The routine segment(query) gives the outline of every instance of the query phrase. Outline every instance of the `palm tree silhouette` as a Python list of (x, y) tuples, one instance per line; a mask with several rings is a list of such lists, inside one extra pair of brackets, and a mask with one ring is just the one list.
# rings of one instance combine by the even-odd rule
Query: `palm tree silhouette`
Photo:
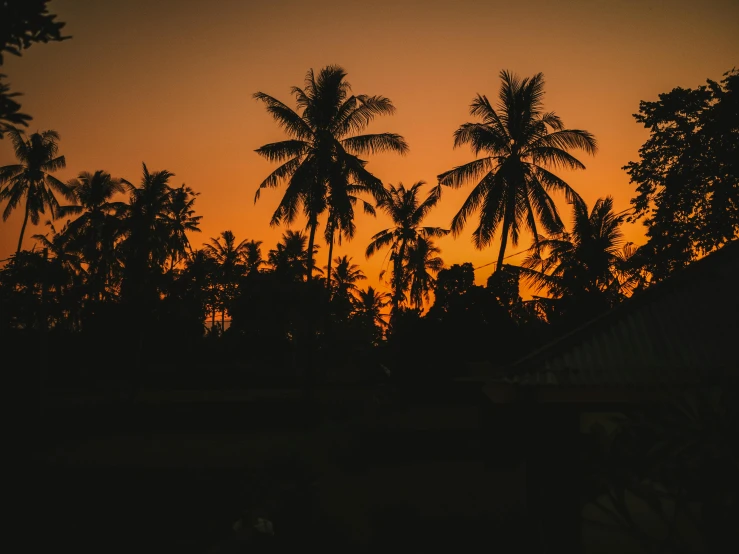
[(454, 134), (454, 147), (470, 144), (475, 155), (484, 156), (439, 175), (439, 183), (454, 188), (460, 187), (468, 181), (478, 181), (470, 194), (452, 221), (451, 230), (456, 235), (461, 232), (469, 216), (479, 210), (479, 223), (473, 234), (473, 242), (479, 250), (490, 244), (498, 227), (502, 225), (501, 243), (496, 270), (501, 270), (509, 235), (513, 246), (517, 244), (522, 225), (538, 238), (537, 219), (548, 234), (561, 232), (563, 225), (549, 191), (564, 192), (570, 203), (577, 198), (577, 193), (563, 180), (548, 168), (584, 169), (584, 165), (567, 151), (577, 148), (594, 155), (597, 148), (596, 138), (585, 130), (565, 129), (561, 119), (552, 112), (543, 112), (544, 79), (541, 73), (522, 79), (504, 70), (500, 75), (502, 81), (497, 108), (492, 105), (486, 96), (478, 94), (471, 104), (470, 114), (481, 118), (482, 122), (464, 123)]
[(70, 236), (70, 245), (80, 252), (87, 266), (89, 292), (91, 297), (101, 301), (106, 294), (119, 264), (119, 258), (116, 248), (116, 243), (123, 231), (122, 221), (115, 215), (125, 210), (125, 203), (112, 201), (115, 195), (125, 193), (127, 181), (111, 177), (107, 172), (99, 170), (94, 173), (81, 172), (78, 177), (66, 182), (75, 201), (75, 205), (60, 207), (60, 215), (81, 214), (68, 225), (67, 232)]
[(188, 232), (200, 232), (199, 224), (202, 217), (195, 215), (194, 204), (196, 198), (200, 193), (195, 192), (183, 183), (181, 186), (171, 190), (169, 194), (169, 203), (166, 218), (169, 224), (169, 240), (170, 270), (180, 261), (187, 259), (188, 253), (192, 254), (192, 248), (186, 234)]
[(262, 241), (251, 240), (244, 243), (244, 262), (247, 276), (260, 271), (258, 270), (266, 263), (262, 256), (261, 247)]
[(625, 216), (613, 213), (613, 198), (609, 197), (598, 199), (590, 212), (584, 201), (578, 199), (573, 204), (572, 232), (563, 232), (554, 237), (538, 239), (538, 250), (534, 250), (523, 262), (521, 271), (526, 279), (538, 290), (546, 288), (554, 299), (572, 297), (584, 302), (597, 296), (606, 296), (610, 304), (616, 302), (629, 292), (634, 282), (623, 269), (629, 249), (623, 250), (621, 225)]
[(358, 290), (356, 283), (362, 280), (367, 280), (359, 265), (352, 263), (352, 257), (345, 256), (337, 257), (333, 260), (336, 264), (332, 271), (333, 281), (335, 284), (335, 294), (342, 295), (349, 295)]
[[(263, 146), (255, 151), (270, 161), (282, 163), (259, 186), (255, 196), (255, 203), (262, 189), (275, 187), (284, 182), (288, 185), (281, 201), (271, 219), (271, 225), (293, 222), (301, 208), (307, 217), (307, 227), (309, 231), (308, 251), (312, 253), (319, 216), (331, 205), (335, 218), (353, 219), (353, 210), (349, 190), (350, 184), (381, 198), (384, 191), (380, 180), (365, 169), (366, 162), (357, 156), (389, 151), (405, 154), (409, 148), (401, 136), (393, 133), (360, 134), (376, 116), (393, 114), (395, 109), (391, 101), (383, 96), (352, 95), (350, 85), (345, 79), (346, 73), (340, 66), (326, 66), (316, 76), (311, 68), (306, 75), (304, 88), (293, 87), (291, 91), (295, 98), (299, 114), (275, 98), (262, 92), (255, 93), (253, 97), (264, 103), (268, 112), (292, 138)], [(307, 280), (312, 279), (313, 261), (309, 256), (306, 268)]]
[[(282, 278), (289, 280), (301, 280), (305, 274), (308, 263), (309, 256), (306, 247), (307, 238), (302, 232), (289, 230), (283, 234), (281, 241), (277, 244), (276, 248), (269, 251), (268, 256), (268, 261), (274, 273)], [(317, 247), (314, 245), (314, 254)]]
[(429, 294), (434, 288), (436, 281), (434, 277), (444, 266), (443, 260), (438, 256), (440, 249), (433, 244), (432, 240), (420, 237), (409, 250), (407, 266), (408, 275), (410, 282), (409, 293), (411, 306), (421, 310), (424, 300), (429, 301)]
[(419, 190), (426, 183), (420, 180), (407, 190), (401, 182), (397, 187), (391, 184), (386, 188), (387, 198), (377, 206), (390, 217), (394, 226), (383, 230), (373, 236), (366, 252), (366, 258), (370, 257), (379, 249), (390, 246), (390, 261), (392, 265), (391, 281), (393, 313), (396, 313), (403, 300), (408, 286), (406, 268), (409, 250), (415, 247), (420, 239), (428, 239), (445, 235), (450, 232), (439, 227), (421, 226), (422, 221), (440, 199), (440, 188), (435, 186), (423, 202), (419, 201)]
[(13, 145), (16, 157), (20, 163), (0, 168), (0, 201), (7, 200), (7, 205), (3, 213), (4, 222), (25, 197), (25, 213), (16, 252), (20, 252), (27, 223), (29, 218), (34, 225), (38, 224), (40, 215), (48, 208), (52, 218), (56, 218), (60, 205), (53, 191), (60, 193), (69, 200), (73, 200), (73, 196), (66, 185), (51, 175), (52, 172), (62, 169), (66, 166), (65, 157), (57, 155), (59, 134), (52, 130), (32, 134), (27, 140), (24, 134), (16, 129), (9, 129), (8, 134)]
[(327, 278), (326, 289), (331, 292), (332, 269), (331, 264), (335, 239), (338, 239), (338, 245), (342, 244), (342, 237), (351, 240), (354, 236), (356, 229), (354, 222), (354, 213), (353, 209), (357, 202), (362, 203), (364, 213), (375, 216), (376, 212), (373, 205), (355, 196), (359, 192), (365, 192), (365, 187), (354, 185), (349, 185), (342, 192), (347, 193), (341, 197), (344, 203), (335, 201), (330, 196), (328, 202), (328, 216), (325, 231), (325, 239), (329, 246), (327, 270)]
[(221, 233), (220, 238), (212, 238), (210, 244), (203, 245), (203, 252), (214, 260), (218, 268), (217, 275), (217, 281), (219, 285), (219, 305), (221, 312), (221, 327), (225, 330), (225, 313), (235, 296), (235, 290), (239, 279), (245, 272), (245, 266), (243, 260), (246, 253), (246, 241), (241, 241), (237, 245), (235, 235), (228, 230)]
[(390, 302), (390, 296), (386, 293), (379, 293), (371, 286), (364, 290), (359, 290), (354, 299), (353, 306), (354, 308), (353, 319), (360, 322), (360, 324), (371, 331), (374, 343), (377, 344), (382, 337), (383, 330), (387, 328), (388, 324), (383, 314), (383, 310)]
[[(58, 307), (58, 319), (64, 318), (73, 329), (78, 322), (76, 316), (80, 311), (76, 309), (79, 305), (85, 272), (82, 266), (83, 260), (78, 251), (73, 248), (71, 244), (68, 222), (58, 233), (52, 221), (47, 221), (46, 225), (51, 230), (45, 234), (35, 234), (31, 237), (36, 240), (45, 252), (43, 257), (47, 260), (43, 265), (44, 270), (38, 279), (44, 281), (47, 291), (54, 290), (56, 303)], [(49, 252), (51, 257), (47, 258)]]

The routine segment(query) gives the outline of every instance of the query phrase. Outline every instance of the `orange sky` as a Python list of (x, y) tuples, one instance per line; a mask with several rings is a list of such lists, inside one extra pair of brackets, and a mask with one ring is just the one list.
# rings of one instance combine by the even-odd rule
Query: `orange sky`
[[(284, 230), (267, 225), (282, 191), (269, 191), (254, 205), (255, 188), (274, 166), (258, 157), (253, 149), (285, 137), (251, 94), (260, 90), (292, 104), (288, 87), (302, 84), (306, 70), (336, 63), (347, 69), (354, 93), (381, 94), (393, 99), (398, 114), (377, 120), (368, 130), (402, 133), (411, 147), (409, 156), (384, 155), (369, 157), (369, 170), (386, 182), (410, 184), (420, 179), (434, 184), (437, 174), (474, 158), (468, 149), (452, 150), (452, 132), (468, 118), (468, 105), (477, 92), (496, 97), (502, 68), (526, 77), (542, 71), (546, 79), (545, 108), (555, 111), (569, 128), (583, 128), (596, 135), (601, 149), (595, 157), (581, 157), (588, 170), (561, 174), (591, 205), (599, 196), (613, 195), (617, 212), (628, 207), (634, 191), (621, 167), (633, 159), (648, 134), (632, 119), (640, 100), (651, 100), (676, 86), (695, 87), (739, 64), (739, 1), (531, 1), (526, 2), (377, 0), (372, 2), (274, 0), (270, 2), (221, 1), (210, 11), (201, 0), (128, 0), (124, 1), (54, 0), (50, 5), (74, 39), (61, 43), (35, 45), (20, 58), (7, 56), (3, 69), (14, 90), (23, 91), (23, 110), (34, 117), (28, 132), (53, 128), (61, 134), (60, 152), (66, 156), (67, 168), (56, 175), (65, 180), (80, 172), (102, 169), (138, 184), (143, 160), (151, 170), (168, 169), (176, 174), (171, 185), (186, 183), (201, 194), (196, 203), (203, 233), (190, 237), (195, 246), (229, 228), (240, 238), (264, 240), (265, 252), (275, 244)], [(368, 261), (362, 255), (371, 235), (389, 225), (387, 218), (359, 215), (357, 238), (334, 252), (352, 255), (375, 284), (383, 261), (382, 254)], [(446, 265), (471, 261), (476, 267), (496, 260), (498, 242), (486, 251), (476, 251), (470, 242), (471, 224), (460, 237), (439, 240)], [(428, 224), (447, 226), (471, 188), (446, 192)], [(22, 218), (21, 209), (0, 226), (0, 260), (14, 252)], [(0, 141), (0, 166), (15, 162), (8, 139)], [(628, 239), (641, 242), (641, 225), (626, 228)], [(28, 227), (23, 246), (31, 247), (36, 229)], [(475, 273), (482, 285), (493, 268), (489, 266)], [(570, 214), (563, 198), (555, 198), (567, 222)], [(529, 246), (528, 236), (515, 247), (508, 245), (510, 254)], [(325, 265), (323, 248), (318, 263)]]

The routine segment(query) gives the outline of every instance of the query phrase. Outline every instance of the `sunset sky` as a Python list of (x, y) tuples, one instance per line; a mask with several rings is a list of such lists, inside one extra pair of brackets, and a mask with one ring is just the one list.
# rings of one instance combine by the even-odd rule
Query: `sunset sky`
[[(640, 100), (651, 100), (677, 86), (696, 87), (739, 65), (739, 1), (529, 1), (525, 2), (376, 0), (372, 2), (273, 0), (269, 2), (165, 0), (54, 0), (50, 5), (73, 39), (60, 43), (35, 45), (20, 58), (7, 56), (3, 68), (13, 89), (22, 92), (23, 111), (34, 116), (28, 132), (54, 129), (61, 134), (60, 153), (66, 155), (67, 169), (55, 175), (65, 181), (81, 171), (104, 170), (138, 184), (143, 160), (151, 170), (167, 169), (174, 173), (173, 187), (185, 183), (201, 193), (195, 205), (202, 219), (202, 233), (190, 236), (194, 247), (230, 228), (238, 238), (264, 240), (264, 253), (277, 242), (284, 228), (269, 228), (269, 220), (283, 190), (267, 191), (255, 206), (254, 193), (259, 183), (275, 167), (253, 152), (260, 146), (286, 137), (251, 94), (263, 90), (294, 107), (289, 87), (302, 84), (307, 70), (337, 63), (345, 68), (354, 92), (388, 96), (398, 109), (395, 116), (376, 119), (368, 131), (402, 133), (411, 147), (406, 157), (389, 154), (369, 157), (368, 169), (385, 182), (410, 184), (421, 179), (435, 185), (437, 174), (474, 158), (469, 149), (452, 149), (452, 132), (469, 119), (468, 107), (476, 92), (497, 98), (502, 68), (526, 77), (543, 71), (546, 81), (545, 107), (558, 113), (567, 127), (586, 129), (598, 137), (599, 153), (593, 157), (578, 153), (588, 170), (561, 174), (591, 205), (598, 197), (613, 195), (617, 212), (627, 208), (635, 191), (621, 167), (636, 157), (648, 133), (632, 119)], [(389, 225), (387, 218), (358, 215), (355, 241), (334, 250), (354, 256), (374, 285), (385, 256), (363, 259), (370, 236)], [(458, 237), (438, 241), (447, 265), (469, 261), (478, 266), (495, 261), (498, 242), (483, 252), (472, 248), (472, 224)], [(446, 227), (471, 188), (447, 192), (427, 222)], [(14, 252), (23, 216), (20, 209), (0, 227), (0, 260)], [(0, 140), (0, 166), (14, 163), (11, 142)], [(641, 225), (626, 227), (627, 239), (642, 242)], [(493, 269), (492, 265), (475, 272), (481, 285)], [(569, 222), (569, 206), (558, 196), (562, 217)], [(32, 247), (35, 228), (27, 229), (24, 247)], [(529, 246), (527, 236), (515, 247), (509, 244), (511, 254)], [(326, 264), (324, 246), (317, 263)]]

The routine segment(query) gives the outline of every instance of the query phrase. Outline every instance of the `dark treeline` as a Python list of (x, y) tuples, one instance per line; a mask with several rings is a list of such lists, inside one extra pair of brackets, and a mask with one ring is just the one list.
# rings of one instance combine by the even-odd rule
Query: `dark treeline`
[[(737, 100), (737, 71), (696, 90), (677, 89), (641, 106), (636, 118), (653, 132), (640, 152), (641, 159), (625, 168), (638, 188), (631, 210), (616, 212), (608, 195), (589, 206), (554, 170), (585, 168), (572, 152), (596, 153), (596, 139), (585, 130), (567, 129), (557, 115), (543, 110), (543, 75), (523, 79), (504, 71), (497, 104), (478, 94), (469, 109), (474, 121), (462, 124), (454, 135), (454, 147), (470, 145), (476, 160), (439, 175), (437, 186), (386, 184), (369, 172), (366, 156), (385, 151), (406, 154), (409, 145), (395, 133), (362, 134), (375, 118), (396, 111), (388, 97), (353, 94), (342, 67), (330, 66), (306, 76), (304, 88), (292, 88), (298, 111), (262, 91), (254, 95), (288, 135), (287, 140), (262, 146), (255, 152), (280, 165), (256, 189), (284, 187), (284, 193), (270, 223), (289, 225), (304, 216), (305, 232), (288, 230), (272, 249), (255, 239), (243, 240), (227, 230), (195, 249), (187, 235), (199, 231), (201, 218), (196, 211), (197, 193), (184, 184), (176, 186), (169, 170), (150, 171), (145, 164), (138, 183), (97, 170), (63, 183), (52, 174), (66, 165), (56, 131), (26, 134), (5, 126), (19, 163), (0, 168), (0, 199), (5, 219), (16, 209), (25, 214), (16, 252), (0, 270), (0, 329), (5, 347), (22, 345), (53, 363), (62, 352), (80, 352), (73, 363), (57, 364), (117, 374), (136, 383), (154, 370), (179, 367), (254, 367), (273, 375), (307, 375), (329, 380), (342, 373), (370, 377), (383, 364), (399, 375), (454, 376), (469, 362), (485, 360), (502, 365), (566, 330), (583, 323), (738, 235), (736, 158)], [(388, 253), (387, 292), (361, 286), (366, 276), (354, 258), (333, 256), (334, 244), (353, 239), (357, 208), (369, 214), (385, 213), (392, 224), (372, 237), (365, 256)], [(474, 268), (468, 263), (445, 266), (435, 240), (449, 233), (460, 235), (471, 217), (478, 218), (472, 237), (477, 248), (487, 248), (499, 231), (502, 238), (495, 269), (485, 286), (474, 285)], [(473, 189), (447, 229), (425, 225), (426, 216), (441, 202), (444, 188), (469, 184)], [(624, 244), (621, 227), (627, 217), (644, 219), (648, 229), (646, 245)], [(534, 237), (521, 266), (505, 265), (508, 243), (516, 247), (522, 231)], [(28, 221), (37, 224), (48, 215), (48, 233), (32, 236), (36, 243), (29, 251), (22, 248)], [(566, 224), (550, 194), (563, 193), (570, 207), (572, 223)], [(532, 300), (523, 301), (518, 290), (524, 281), (538, 292)], [(320, 238), (326, 244), (326, 265), (317, 262)]]

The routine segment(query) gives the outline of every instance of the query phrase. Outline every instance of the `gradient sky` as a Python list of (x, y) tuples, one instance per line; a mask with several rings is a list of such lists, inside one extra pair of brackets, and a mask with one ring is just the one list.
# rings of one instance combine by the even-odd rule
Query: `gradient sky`
[[(143, 160), (151, 170), (167, 169), (176, 174), (171, 185), (187, 184), (201, 193), (195, 205), (202, 219), (202, 233), (190, 237), (194, 247), (230, 228), (238, 238), (263, 240), (265, 256), (284, 230), (267, 224), (283, 190), (267, 191), (255, 206), (253, 199), (258, 184), (275, 167), (253, 153), (259, 146), (285, 137), (252, 94), (263, 90), (294, 107), (288, 88), (302, 85), (306, 70), (336, 63), (346, 68), (354, 93), (387, 95), (397, 107), (396, 115), (375, 120), (368, 132), (392, 131), (404, 135), (410, 146), (409, 156), (383, 155), (369, 157), (369, 169), (385, 182), (410, 184), (421, 179), (434, 185), (437, 174), (474, 158), (469, 149), (452, 149), (452, 132), (469, 119), (468, 107), (476, 92), (497, 98), (502, 68), (526, 77), (543, 71), (546, 81), (545, 109), (555, 111), (569, 128), (584, 128), (597, 136), (600, 152), (594, 157), (577, 154), (587, 167), (586, 171), (560, 173), (591, 205), (597, 198), (612, 194), (617, 212), (627, 208), (635, 190), (621, 166), (638, 157), (638, 149), (649, 134), (632, 119), (640, 100), (651, 100), (677, 86), (696, 87), (739, 64), (739, 1), (531, 1), (526, 2), (377, 0), (372, 2), (274, 0), (270, 2), (166, 0), (54, 0), (50, 5), (74, 39), (60, 43), (35, 45), (20, 58), (7, 56), (3, 69), (14, 90), (23, 92), (23, 111), (34, 116), (28, 131), (55, 129), (61, 134), (60, 153), (65, 154), (68, 168), (55, 174), (64, 181), (83, 171), (102, 169), (138, 184)], [(384, 256), (365, 261), (363, 252), (372, 235), (390, 224), (386, 217), (357, 216), (357, 237), (334, 252), (352, 255), (375, 285)], [(472, 224), (458, 237), (439, 240), (446, 265), (471, 261), (476, 267), (496, 260), (499, 238), (489, 250), (476, 251), (470, 242)], [(447, 227), (472, 186), (447, 192), (428, 223)], [(0, 227), (0, 260), (13, 253), (23, 217), (20, 209)], [(0, 166), (15, 162), (8, 139), (0, 141)], [(644, 239), (641, 224), (626, 227), (627, 238), (638, 243)], [(570, 220), (569, 208), (561, 197), (554, 197), (566, 222)], [(477, 282), (483, 285), (493, 265), (476, 271)], [(511, 254), (530, 246), (525, 236), (517, 247), (507, 246)], [(23, 246), (32, 247), (31, 235), (40, 231), (29, 226)], [(318, 265), (325, 265), (325, 246), (319, 253)]]

